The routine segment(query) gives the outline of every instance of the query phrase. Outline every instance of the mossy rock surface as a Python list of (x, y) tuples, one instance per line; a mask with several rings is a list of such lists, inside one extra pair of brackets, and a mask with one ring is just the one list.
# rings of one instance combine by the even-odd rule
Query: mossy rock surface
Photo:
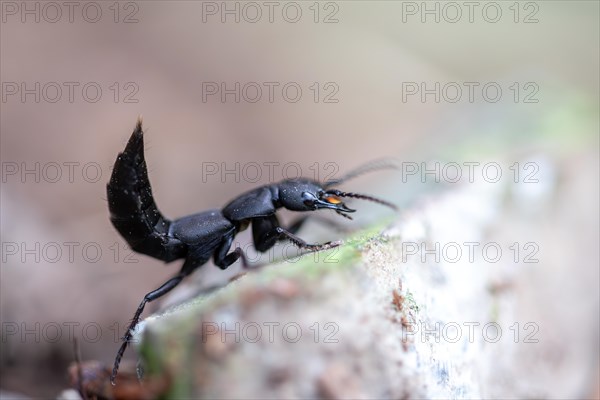
[[(539, 186), (516, 185), (509, 178), (493, 184), (481, 183), (457, 185), (407, 207), (387, 221), (344, 238), (344, 244), (337, 249), (263, 266), (220, 288), (145, 320), (138, 332), (140, 354), (146, 380), (167, 379), (170, 385), (163, 398), (257, 399), (272, 398), (579, 398), (587, 377), (578, 373), (580, 365), (598, 363), (588, 350), (597, 329), (597, 308), (589, 299), (589, 293), (597, 292), (597, 270), (587, 269), (589, 248), (597, 245), (597, 227), (588, 222), (598, 219), (598, 207), (590, 214), (595, 199), (580, 195), (591, 184), (578, 171), (597, 167), (596, 152), (568, 161), (548, 157), (540, 161), (545, 174)], [(466, 246), (457, 262), (441, 250), (448, 244), (478, 243), (475, 260), (470, 260)], [(482, 256), (482, 248), (490, 242), (501, 247), (504, 255), (492, 263)], [(528, 243), (536, 245), (535, 262), (524, 262), (523, 257), (532, 253)], [(522, 257), (515, 262), (515, 242)], [(439, 245), (438, 257), (427, 253)], [(548, 355), (565, 355), (549, 362)], [(500, 327), (498, 338), (490, 327)], [(556, 327), (574, 327), (567, 331)], [(572, 234), (575, 225), (580, 232)]]
[[(388, 350), (381, 344), (389, 329), (401, 331), (402, 327), (389, 316), (393, 312), (391, 288), (387, 288), (384, 304), (377, 303), (379, 297), (368, 293), (380, 289), (365, 270), (363, 254), (372, 249), (392, 243), (381, 235), (382, 225), (351, 236), (341, 247), (316, 254), (307, 254), (298, 259), (272, 264), (250, 272), (221, 288), (145, 321), (140, 349), (146, 378), (151, 379), (156, 374), (167, 375), (172, 383), (166, 398), (201, 397), (205, 398), (312, 397), (338, 398), (343, 397), (405, 397), (406, 388), (411, 386), (407, 376), (402, 378), (402, 363), (400, 359), (390, 364)], [(380, 380), (382, 373), (398, 377), (383, 385)], [(395, 343), (399, 355), (403, 350), (402, 341)]]

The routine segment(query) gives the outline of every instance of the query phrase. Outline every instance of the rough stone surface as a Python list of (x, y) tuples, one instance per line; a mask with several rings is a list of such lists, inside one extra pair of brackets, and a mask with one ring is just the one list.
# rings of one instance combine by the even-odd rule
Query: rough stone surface
[[(597, 199), (577, 196), (587, 184), (577, 170), (594, 166), (594, 155), (573, 160), (544, 160), (543, 185), (531, 186), (502, 183), (462, 184), (416, 204), (380, 226), (349, 236), (340, 249), (305, 257), (296, 262), (284, 262), (251, 272), (221, 289), (147, 319), (137, 332), (142, 339), (139, 349), (147, 377), (166, 374), (173, 381), (170, 397), (235, 398), (517, 398), (529, 397), (544, 398), (592, 396), (597, 372), (598, 303), (587, 296), (597, 292), (598, 275), (596, 215), (588, 214)], [(437, 254), (424, 254), (423, 249), (437, 249)], [(495, 247), (500, 247), (502, 255), (496, 260)], [(463, 253), (455, 262), (457, 246)]]

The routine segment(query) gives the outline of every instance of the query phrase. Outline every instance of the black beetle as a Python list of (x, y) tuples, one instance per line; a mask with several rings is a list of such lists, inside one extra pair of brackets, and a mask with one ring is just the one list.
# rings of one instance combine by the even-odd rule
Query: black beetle
[(370, 164), (356, 170), (339, 179), (321, 183), (305, 178), (290, 179), (256, 188), (241, 195), (234, 199), (222, 209), (213, 209), (170, 221), (161, 214), (157, 207), (153, 197), (145, 160), (142, 124), (140, 118), (123, 152), (118, 155), (107, 188), (107, 195), (111, 222), (134, 251), (168, 262), (184, 258), (185, 262), (179, 272), (157, 289), (146, 294), (134, 316), (115, 359), (110, 382), (114, 384), (120, 362), (146, 304), (162, 296), (177, 286), (185, 277), (204, 264), (212, 257), (215, 265), (224, 270), (241, 257), (243, 267), (247, 266), (242, 250), (238, 247), (229, 253), (235, 235), (252, 224), (253, 243), (257, 251), (264, 252), (273, 247), (279, 240), (289, 240), (299, 248), (314, 251), (329, 249), (341, 245), (340, 241), (321, 244), (309, 244), (295, 235), (307, 218), (300, 219), (287, 229), (281, 227), (276, 215), (277, 208), (284, 208), (295, 211), (314, 211), (320, 209), (330, 209), (347, 218), (351, 218), (347, 213), (355, 212), (344, 204), (341, 198), (356, 198), (372, 201), (396, 209), (393, 204), (368, 195), (344, 192), (330, 187), (365, 172), (395, 166), (387, 162)]

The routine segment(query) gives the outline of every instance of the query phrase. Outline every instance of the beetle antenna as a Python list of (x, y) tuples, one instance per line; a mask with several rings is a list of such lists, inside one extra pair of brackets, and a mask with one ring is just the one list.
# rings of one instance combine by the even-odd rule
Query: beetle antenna
[(342, 197), (353, 198), (365, 200), (377, 203), (388, 207), (394, 210), (399, 210), (395, 204), (369, 195), (347, 192), (335, 191), (335, 195)]
[(392, 158), (385, 158), (383, 159), (375, 160), (363, 165), (358, 167), (339, 178), (326, 181), (324, 184), (324, 188), (327, 188), (336, 185), (364, 174), (370, 172), (376, 171), (384, 169), (397, 169), (399, 168), (397, 160)]

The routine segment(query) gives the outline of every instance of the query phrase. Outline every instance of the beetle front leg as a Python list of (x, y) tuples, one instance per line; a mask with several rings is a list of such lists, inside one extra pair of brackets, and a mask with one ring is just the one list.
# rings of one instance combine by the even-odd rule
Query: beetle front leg
[(275, 245), (278, 240), (289, 240), (301, 249), (305, 249), (311, 251), (318, 251), (325, 250), (339, 246), (342, 241), (331, 242), (320, 244), (309, 244), (289, 230), (296, 231), (301, 227), (305, 220), (301, 219), (292, 225), (291, 229), (287, 230), (279, 226), (279, 222), (275, 216), (269, 216), (271, 217), (257, 218), (252, 221), (253, 227), (253, 236), (255, 248), (261, 252), (265, 252)]
[(277, 227), (275, 230), (277, 234), (280, 239), (285, 239), (289, 240), (299, 248), (308, 250), (312, 252), (318, 251), (322, 251), (334, 248), (339, 246), (343, 243), (340, 241), (334, 241), (321, 244), (309, 244), (305, 241), (292, 233), (281, 227)]

